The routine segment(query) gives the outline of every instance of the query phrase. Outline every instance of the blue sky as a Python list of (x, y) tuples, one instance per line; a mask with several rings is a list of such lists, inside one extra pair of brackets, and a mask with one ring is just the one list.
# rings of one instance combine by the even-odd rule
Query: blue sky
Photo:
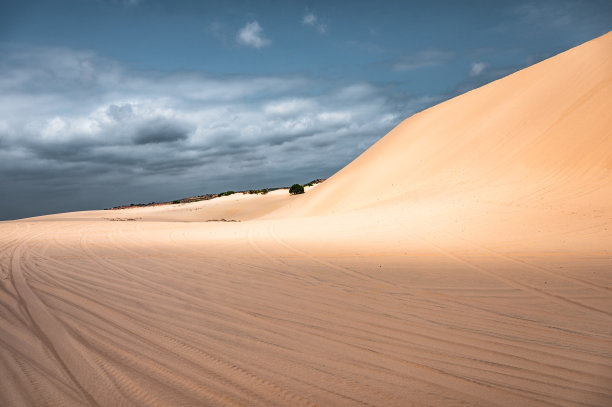
[(52, 212), (110, 207), (121, 203), (161, 201), (204, 193), (290, 184), (332, 175), (409, 115), (606, 33), (612, 27), (612, 1), (257, 1), (65, 0), (28, 1), (0, 2), (0, 187), (4, 193), (0, 205), (0, 220)]

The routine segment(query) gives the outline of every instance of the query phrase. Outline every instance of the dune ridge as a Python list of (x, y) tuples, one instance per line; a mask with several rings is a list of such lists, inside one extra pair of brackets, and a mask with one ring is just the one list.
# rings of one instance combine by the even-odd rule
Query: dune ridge
[(262, 195), (234, 195), (201, 202), (110, 211), (75, 212), (0, 223), (0, 405), (14, 406), (359, 406), (609, 406), (612, 402), (612, 115), (612, 32), (590, 42), (408, 118), (344, 169), (299, 197), (281, 190)]

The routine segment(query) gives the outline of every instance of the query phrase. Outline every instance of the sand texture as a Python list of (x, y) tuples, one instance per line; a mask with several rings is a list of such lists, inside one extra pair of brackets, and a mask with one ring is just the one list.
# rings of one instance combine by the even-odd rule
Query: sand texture
[(297, 197), (282, 189), (265, 195), (236, 195), (195, 203), (106, 211), (75, 212), (0, 223), (0, 406), (611, 406), (612, 400), (612, 39), (612, 33), (410, 117), (337, 174)]

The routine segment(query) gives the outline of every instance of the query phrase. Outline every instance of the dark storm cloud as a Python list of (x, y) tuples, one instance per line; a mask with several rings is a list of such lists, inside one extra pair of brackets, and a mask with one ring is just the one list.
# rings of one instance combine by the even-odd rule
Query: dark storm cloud
[(137, 131), (133, 138), (134, 144), (149, 144), (168, 143), (180, 141), (187, 139), (190, 131), (186, 126), (176, 122), (161, 120), (153, 120), (142, 125)]
[(73, 142), (65, 143), (64, 142), (51, 144), (43, 143), (39, 143), (35, 145), (30, 145), (30, 150), (40, 159), (52, 160), (62, 162), (88, 162), (91, 154), (89, 153), (91, 146), (85, 143)]

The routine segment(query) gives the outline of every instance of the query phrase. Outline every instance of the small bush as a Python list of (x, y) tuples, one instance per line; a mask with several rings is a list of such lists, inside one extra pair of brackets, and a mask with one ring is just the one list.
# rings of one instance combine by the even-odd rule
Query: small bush
[(180, 200), (175, 200), (171, 202), (173, 203), (171, 204), (180, 204)]
[(224, 192), (218, 194), (219, 197), (233, 195), (231, 194), (235, 194), (235, 191), (230, 191), (232, 190)]
[(299, 184), (294, 184), (290, 187), (289, 192), (289, 193), (293, 195), (302, 194), (304, 193), (304, 187)]

